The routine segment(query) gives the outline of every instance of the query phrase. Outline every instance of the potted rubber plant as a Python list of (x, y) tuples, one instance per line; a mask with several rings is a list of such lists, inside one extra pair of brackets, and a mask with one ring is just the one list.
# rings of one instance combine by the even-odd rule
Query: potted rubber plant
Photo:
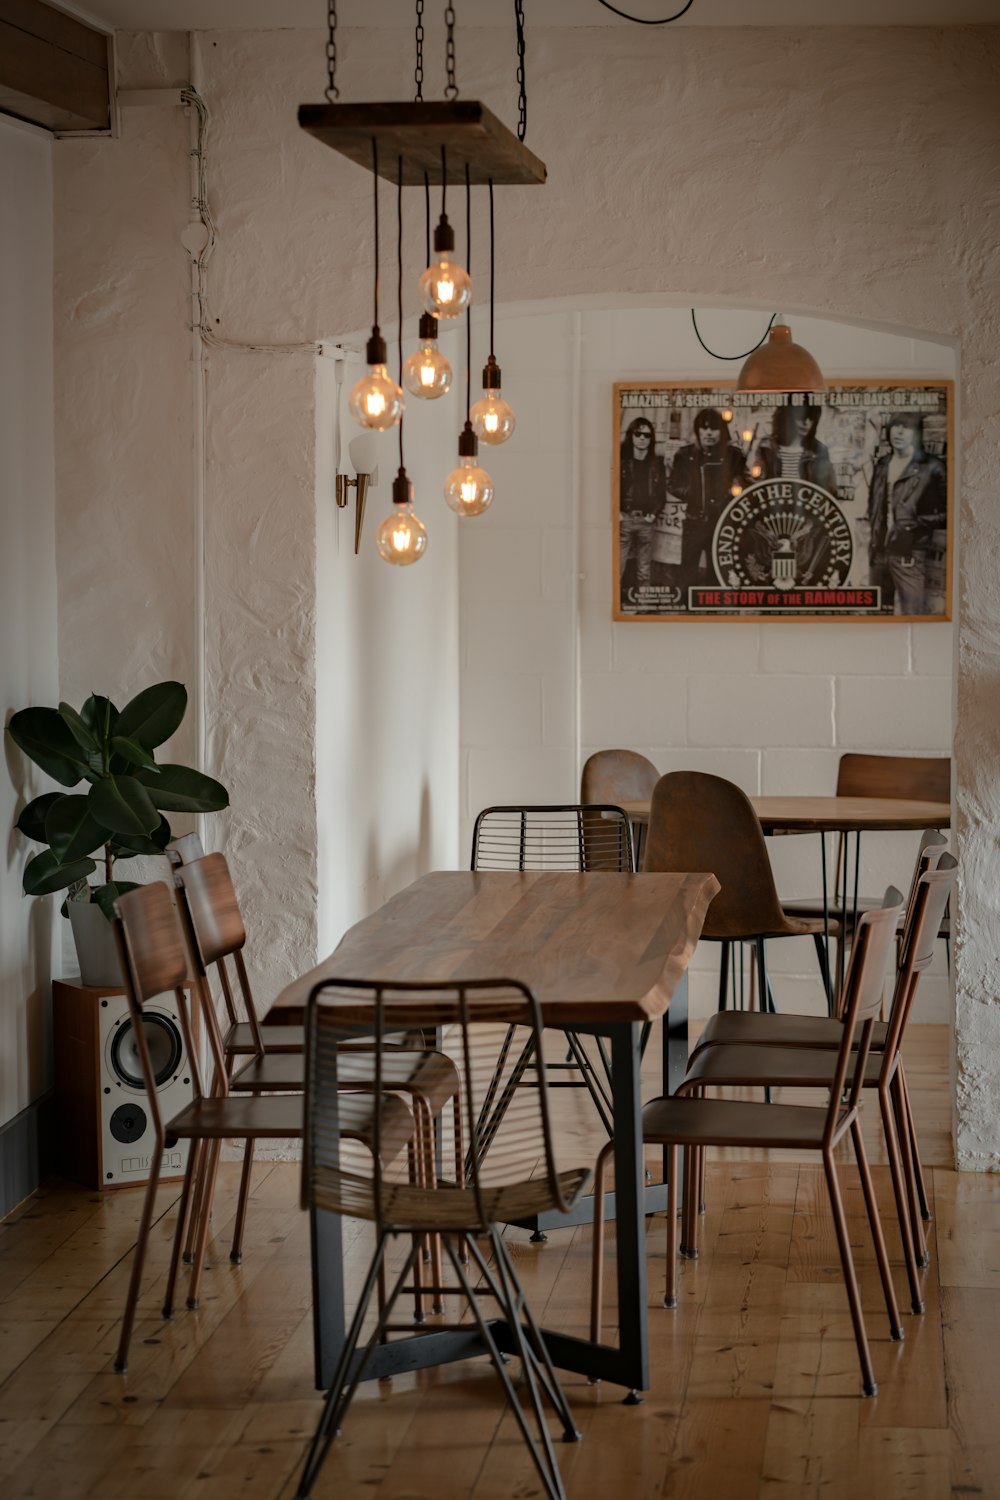
[(178, 682), (164, 682), (145, 689), (119, 710), (109, 698), (92, 694), (78, 711), (63, 701), (58, 708), (29, 707), (13, 715), (7, 727), (11, 740), (62, 788), (83, 787), (80, 791), (53, 791), (35, 797), (22, 811), (15, 825), (24, 835), (46, 847), (25, 865), (22, 884), (26, 895), (67, 892), (61, 911), (71, 919), (84, 984), (121, 983), (110, 920), (116, 896), (141, 882), (116, 880), (115, 863), (138, 856), (162, 855), (172, 835), (165, 813), (204, 813), (228, 807), (228, 791), (217, 781), (184, 765), (156, 762), (154, 751), (176, 732), (187, 709), (187, 690)]

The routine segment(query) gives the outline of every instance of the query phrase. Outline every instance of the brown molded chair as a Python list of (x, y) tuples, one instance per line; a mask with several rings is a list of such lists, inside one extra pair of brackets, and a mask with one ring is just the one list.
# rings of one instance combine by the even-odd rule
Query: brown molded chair
[[(839, 760), (836, 796), (915, 800), (949, 803), (951, 796), (951, 763), (949, 757), (916, 757), (847, 752)], [(842, 886), (848, 854), (848, 835), (842, 833), (838, 836), (832, 899), (827, 901), (827, 908), (848, 935), (859, 912), (878, 906), (878, 899), (870, 896), (851, 897), (844, 902)], [(783, 909), (795, 916), (823, 915), (823, 897), (783, 900)], [(950, 969), (950, 926), (946, 915), (938, 935), (946, 942)], [(860, 856), (860, 833), (856, 833), (854, 852), (855, 888)]]
[[(581, 777), (581, 804), (618, 804), (625, 802), (649, 800), (660, 774), (654, 764), (638, 752), (622, 749), (612, 749), (595, 752), (585, 762)], [(645, 829), (642, 824), (633, 825), (636, 868), (640, 868)]]
[[(652, 796), (643, 869), (647, 872), (709, 871), (715, 874), (723, 887), (708, 908), (701, 938), (722, 943), (718, 1008), (724, 1010), (726, 1002), (730, 946), (736, 942), (752, 942), (755, 946), (761, 1008), (773, 1009), (765, 957), (765, 942), (772, 938), (813, 937), (824, 932), (823, 918), (789, 916), (778, 897), (761, 826), (750, 800), (738, 786), (717, 776), (691, 770), (666, 774), (657, 783)], [(830, 985), (824, 963), (821, 968), (829, 1003)]]
[[(157, 881), (120, 896), (116, 902), (115, 937), (153, 1125), (154, 1145), (115, 1365), (116, 1372), (125, 1371), (165, 1143), (183, 1140), (191, 1141), (162, 1309), (164, 1317), (172, 1317), (174, 1291), (196, 1174), (207, 1155), (194, 1149), (197, 1143), (218, 1143), (225, 1139), (295, 1139), (303, 1136), (303, 1096), (229, 1096), (227, 1073), (214, 1009), (197, 977), (193, 986), (215, 1067), (216, 1093), (205, 1095), (185, 986), (192, 984), (188, 948), (172, 894), (166, 884)], [(145, 1003), (173, 989), (192, 1075), (193, 1101), (167, 1122), (160, 1115), (155, 1077), (141, 1019)], [(382, 1148), (393, 1157), (406, 1152), (413, 1138), (413, 1119), (402, 1100), (387, 1098), (381, 1102)], [(341, 1107), (341, 1135), (373, 1147), (375, 1102), (371, 1097), (346, 1096)]]
[[(229, 962), (235, 970), (236, 985), (258, 1042), (258, 1050), (248, 1060), (226, 1053), (230, 1093), (303, 1092), (305, 1084), (304, 1030), (297, 1028), (301, 1049), (296, 1053), (268, 1051), (267, 1035), (273, 1028), (256, 1025), (256, 1008), (243, 955), (247, 935), (226, 860), (216, 852), (175, 868), (175, 881), (199, 980), (206, 986), (212, 969), (218, 975), (230, 1017), (236, 1012)], [(436, 1120), (451, 1101), (457, 1118), (459, 1079), (454, 1063), (441, 1052), (409, 1038), (409, 1045), (399, 1044), (382, 1062), (382, 1089), (408, 1099), (414, 1111), (416, 1159), (422, 1181), (432, 1184), (436, 1176)], [(339, 1075), (344, 1089), (352, 1093), (371, 1092), (374, 1086), (374, 1064), (369, 1043), (343, 1041)], [(203, 1177), (203, 1197), (191, 1219), (198, 1227), (198, 1247), (191, 1252), (197, 1269), (202, 1262), (218, 1155), (217, 1145)], [(240, 1261), (254, 1149), (253, 1139), (246, 1141), (231, 1260)], [(419, 1263), (415, 1289), (418, 1317), (423, 1314)], [(431, 1245), (436, 1280), (440, 1284), (440, 1247)]]
[[(893, 1340), (904, 1338), (877, 1205), (860, 1129), (859, 1112), (868, 1063), (871, 1034), (880, 1009), (884, 981), (903, 904), (902, 894), (890, 887), (881, 910), (869, 912), (860, 920), (845, 984), (845, 1005), (840, 1048), (836, 1054), (822, 1054), (829, 1091), (828, 1105), (820, 1107), (710, 1099), (686, 1092), (653, 1100), (642, 1109), (643, 1142), (666, 1148), (668, 1173), (666, 1307), (676, 1307), (677, 1174), (679, 1148), (684, 1147), (686, 1160), (682, 1254), (695, 1255), (699, 1177), (694, 1156), (709, 1146), (757, 1147), (816, 1151), (822, 1158), (866, 1395), (877, 1392), (835, 1161), (835, 1148), (849, 1133), (856, 1156)], [(593, 1235), (592, 1339), (599, 1335), (603, 1272), (603, 1234)], [(604, 1174), (611, 1150), (603, 1148), (595, 1177), (594, 1224), (603, 1223)], [(701, 1091), (703, 1084), (686, 1080), (680, 1089)], [(858, 1027), (861, 1039), (854, 1045)]]
[[(955, 861), (946, 851), (942, 834), (930, 829), (922, 835), (900, 940), (896, 979), (888, 1021), (875, 1023), (872, 1035), (872, 1057), (866, 1085), (880, 1088), (880, 1102), (915, 1312), (924, 1310), (916, 1284), (916, 1264), (928, 1265), (929, 1256), (922, 1224), (930, 1215), (901, 1049), (904, 1030), (911, 1014), (919, 977), (931, 963), (937, 923), (953, 892)], [(814, 1067), (817, 1049), (830, 1056), (842, 1042), (842, 1022), (836, 1018), (730, 1012), (711, 1017), (690, 1057), (688, 1075), (716, 1082), (719, 1069), (743, 1069), (742, 1083), (787, 1084), (798, 1069)], [(800, 1052), (807, 1061), (780, 1059), (777, 1054), (789, 1049)], [(725, 1062), (714, 1058), (718, 1051), (726, 1052)], [(928, 877), (935, 871), (940, 873), (932, 883)], [(900, 1168), (905, 1181), (896, 1177)]]
[[(415, 1245), (423, 1235), (439, 1234), (472, 1317), (458, 1328), (478, 1329), (550, 1500), (564, 1500), (564, 1491), (542, 1404), (547, 1396), (569, 1442), (579, 1436), (541, 1333), (533, 1317), (501, 1230), (502, 1225), (552, 1210), (568, 1212), (590, 1180), (588, 1169), (557, 1169), (546, 1090), (515, 1088), (508, 1070), (496, 1078), (496, 1034), (506, 1028), (526, 1030), (538, 1052), (542, 1041), (541, 1011), (531, 991), (513, 980), (446, 981), (442, 985), (332, 982), (310, 1001), (306, 1026), (309, 1061), (303, 1170), (303, 1206), (367, 1220), (376, 1226), (376, 1248), (295, 1494), (306, 1500), (375, 1349), (389, 1333), (405, 1331), (392, 1322), (393, 1308), (416, 1259)], [(339, 1156), (335, 1112), (341, 1107), (339, 1034), (345, 1026), (366, 1030), (375, 1036), (376, 1080), (392, 1058), (385, 1041), (399, 1026), (445, 1029), (462, 1074), (461, 1104), (464, 1138), (468, 1144), (464, 1168), (454, 1181), (431, 1188), (411, 1183), (378, 1152), (381, 1114), (377, 1109), (373, 1175), (344, 1169)], [(409, 1234), (415, 1242), (366, 1343), (357, 1355), (366, 1314), (390, 1237)], [(519, 1357), (526, 1399), (523, 1405), (480, 1304), (484, 1295), (496, 1300), (507, 1326), (511, 1351)], [(496, 1134), (487, 1145), (479, 1136), (480, 1122), (489, 1116), (496, 1089), (508, 1099)], [(474, 1267), (471, 1277), (462, 1263), (462, 1246), (466, 1244)], [(450, 1491), (444, 1478), (437, 1487), (444, 1495)]]

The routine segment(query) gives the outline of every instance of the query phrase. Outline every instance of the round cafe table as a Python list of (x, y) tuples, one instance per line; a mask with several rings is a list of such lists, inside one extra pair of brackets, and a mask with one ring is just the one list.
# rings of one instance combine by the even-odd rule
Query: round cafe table
[[(851, 910), (854, 924), (858, 918), (860, 842), (862, 832), (941, 830), (950, 828), (951, 804), (900, 798), (793, 795), (750, 797), (765, 835), (820, 834), (825, 934), (829, 964), (830, 912), (825, 835), (832, 833), (845, 835), (845, 854), (839, 862), (837, 888), (833, 893), (833, 904), (841, 911)], [(649, 818), (649, 799), (620, 803), (634, 824), (639, 849)], [(839, 943), (838, 981), (843, 983), (846, 943)], [(853, 862), (848, 858), (846, 836), (854, 834)], [(849, 875), (849, 866), (853, 863), (853, 882)]]

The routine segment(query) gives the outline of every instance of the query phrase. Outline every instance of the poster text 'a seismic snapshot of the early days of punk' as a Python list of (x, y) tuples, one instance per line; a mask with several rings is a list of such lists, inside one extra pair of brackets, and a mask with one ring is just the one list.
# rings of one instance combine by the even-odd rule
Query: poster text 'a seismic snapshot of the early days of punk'
[(950, 620), (952, 493), (952, 384), (943, 380), (853, 381), (833, 384), (821, 393), (783, 395), (686, 382), (620, 382), (613, 387), (614, 456), (615, 619), (823, 617), (829, 619)]

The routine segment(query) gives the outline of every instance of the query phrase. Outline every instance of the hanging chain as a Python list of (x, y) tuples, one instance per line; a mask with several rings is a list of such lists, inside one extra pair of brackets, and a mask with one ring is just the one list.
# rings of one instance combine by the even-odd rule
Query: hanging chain
[(415, 102), (423, 102), (423, 80), (424, 76), (423, 61), (424, 28), (423, 23), (424, 6), (425, 0), (416, 0), (415, 57), (414, 79), (416, 87)]
[(445, 98), (449, 101), (455, 100), (458, 96), (459, 91), (456, 82), (455, 74), (456, 58), (454, 33), (455, 27), (455, 7), (449, 2), (445, 8), (446, 42), (446, 64), (447, 82), (445, 90)]
[(525, 40), (523, 0), (515, 0), (515, 18), (516, 22), (518, 63), (517, 72), (519, 113), (517, 135), (519, 141), (524, 142), (526, 130), (526, 92), (525, 69)]
[(337, 26), (336, 0), (328, 0), (328, 37), (326, 47), (326, 51), (328, 74), (328, 85), (325, 91), (325, 96), (328, 102), (332, 103), (339, 98), (339, 90), (335, 82), (337, 59), (336, 32)]

